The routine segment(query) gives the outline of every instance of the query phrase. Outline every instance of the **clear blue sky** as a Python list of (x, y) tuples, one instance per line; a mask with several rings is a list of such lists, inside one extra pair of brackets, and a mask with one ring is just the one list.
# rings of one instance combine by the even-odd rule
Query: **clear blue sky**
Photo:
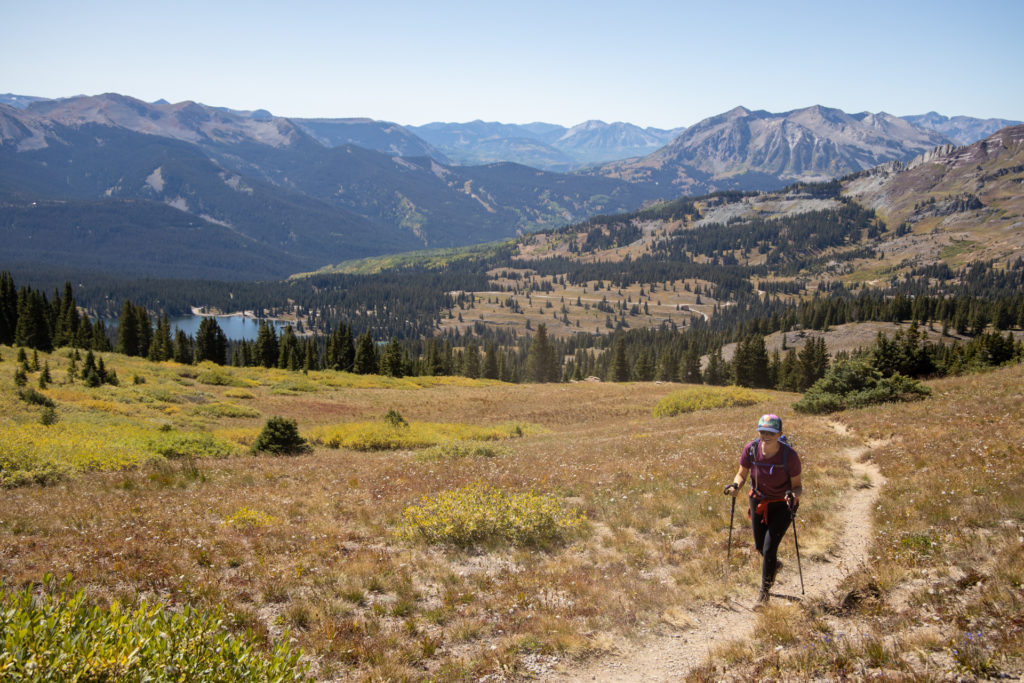
[(452, 2), (423, 0), (246, 1), (0, 0), (4, 36), (0, 42), (0, 92), (51, 97), (118, 92), (145, 100), (194, 101), (237, 109), (265, 108), (277, 115), (303, 117), (368, 117), (408, 124), (479, 119), (518, 123), (540, 121), (570, 125), (592, 118), (668, 128), (693, 123), (737, 106), (780, 112), (819, 103), (851, 112), (869, 111), (905, 115), (937, 111), (943, 114), (1024, 120), (1024, 0), (858, 0), (854, 2), (589, 0), (585, 1)]

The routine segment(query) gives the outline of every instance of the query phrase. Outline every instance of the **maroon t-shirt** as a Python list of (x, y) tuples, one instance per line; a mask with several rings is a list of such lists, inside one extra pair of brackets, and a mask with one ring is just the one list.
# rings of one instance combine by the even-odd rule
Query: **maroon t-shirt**
[[(795, 450), (788, 446), (780, 443), (779, 451), (771, 458), (764, 458), (763, 445), (759, 443), (752, 463), (750, 457), (751, 445), (755, 442), (751, 441), (747, 443), (743, 449), (740, 461), (741, 467), (750, 469), (757, 490), (768, 499), (780, 499), (784, 498), (786, 491), (791, 489), (790, 478), (801, 474), (801, 462), (799, 456)], [(788, 449), (789, 453), (785, 469), (782, 465), (784, 449)]]

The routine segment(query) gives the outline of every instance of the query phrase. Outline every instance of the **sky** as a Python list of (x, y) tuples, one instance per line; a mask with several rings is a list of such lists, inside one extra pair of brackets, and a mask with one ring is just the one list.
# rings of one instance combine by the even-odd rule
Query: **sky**
[(4, 26), (0, 49), (0, 92), (53, 98), (114, 92), (145, 100), (194, 101), (241, 110), (266, 109), (282, 117), (366, 117), (415, 126), (434, 121), (546, 122), (569, 126), (591, 119), (665, 128), (685, 127), (738, 106), (780, 112), (820, 104), (849, 112), (884, 111), (898, 116), (927, 113), (1024, 120), (1024, 0), (858, 0), (854, 2), (627, 0), (476, 2), (365, 0), (220, 1), (82, 0), (0, 0)]

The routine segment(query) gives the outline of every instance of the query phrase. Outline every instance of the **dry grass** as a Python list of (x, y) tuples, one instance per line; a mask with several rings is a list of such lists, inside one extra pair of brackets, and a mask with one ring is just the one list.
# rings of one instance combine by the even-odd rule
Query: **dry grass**
[[(800, 541), (809, 558), (826, 554), (839, 526), (830, 513), (843, 489), (854, 483), (840, 451), (858, 442), (837, 434), (824, 420), (793, 416), (794, 395), (769, 392), (766, 404), (654, 418), (653, 407), (680, 384), (504, 385), (496, 382), (375, 380), (331, 373), (297, 376), (275, 371), (225, 369), (225, 384), (199, 384), (197, 369), (108, 356), (104, 360), (122, 376), (145, 375), (145, 384), (88, 390), (75, 383), (50, 389), (63, 423), (188, 428), (241, 444), (253, 437), (263, 419), (188, 408), (229, 404), (297, 420), (302, 433), (344, 422), (377, 421), (392, 407), (412, 423), (457, 423), (485, 427), (512, 422), (539, 427), (501, 443), (501, 457), (420, 457), (406, 450), (365, 452), (324, 448), (293, 458), (241, 456), (157, 461), (118, 471), (75, 474), (52, 485), (8, 488), (0, 502), (0, 573), (16, 586), (70, 573), (93, 601), (152, 599), (204, 608), (222, 606), (237, 630), (252, 628), (274, 640), (289, 628), (320, 678), (462, 680), (499, 672), (515, 677), (527, 653), (583, 655), (642, 632), (685, 622), (687, 606), (721, 598), (728, 510), (720, 489), (731, 477), (758, 414), (772, 411), (783, 417), (806, 466)], [(907, 600), (954, 623), (962, 612), (966, 625), (949, 638), (990, 628), (971, 617), (1023, 580), (1017, 527), (1001, 526), (1006, 519), (1021, 523), (1019, 445), (999, 437), (1019, 425), (1021, 371), (1014, 370), (936, 383), (938, 398), (920, 404), (864, 410), (842, 415), (859, 438), (897, 438), (875, 455), (891, 482), (912, 479), (910, 490), (887, 491), (880, 514), (887, 523), (865, 577), (877, 572), (890, 593), (937, 566), (976, 567), (985, 581), (962, 588), (964, 569), (932, 580), (936, 586), (976, 597), (968, 604), (915, 593)], [(408, 506), (467, 487), (477, 481), (513, 495), (533, 491), (587, 516), (589, 533), (544, 548), (497, 545), (463, 548), (404, 542), (395, 533)], [(0, 364), (0, 428), (37, 421), (35, 413), (14, 396), (12, 350), (4, 347)], [(759, 559), (751, 547), (736, 546), (730, 591), (739, 596), (753, 591)], [(957, 458), (920, 453), (913, 447), (947, 431), (953, 425)], [(935, 489), (938, 476), (948, 477), (956, 512), (915, 491)], [(126, 407), (127, 414), (115, 414), (86, 404), (94, 399)], [(1017, 646), (1011, 631), (993, 646), (1000, 653)], [(791, 637), (804, 638), (805, 620), (791, 619)], [(978, 394), (998, 397), (988, 408), (971, 398)], [(51, 368), (64, 366), (61, 354), (51, 355)], [(994, 549), (998, 559), (977, 560)], [(305, 389), (281, 392), (298, 381)], [(927, 534), (932, 546), (911, 534)]]
[(874, 516), (878, 535), (867, 564), (848, 578), (838, 601), (804, 606), (797, 620), (770, 611), (764, 615), (772, 624), (756, 630), (764, 646), (776, 646), (785, 636), (797, 644), (764, 657), (765, 647), (730, 648), (736, 655), (730, 672), (748, 681), (783, 675), (803, 679), (881, 676), (890, 680), (976, 679), (997, 675), (1017, 676), (1024, 670), (1024, 501), (1024, 449), (1020, 437), (1024, 405), (1024, 367), (1018, 366), (993, 372), (931, 383), (936, 396), (921, 403), (880, 406), (842, 413), (840, 419), (873, 446), (871, 456), (888, 479)]

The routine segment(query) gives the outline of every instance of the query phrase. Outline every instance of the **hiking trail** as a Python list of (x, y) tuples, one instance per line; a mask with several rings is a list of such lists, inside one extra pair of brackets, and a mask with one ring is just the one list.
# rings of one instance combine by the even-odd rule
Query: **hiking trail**
[[(755, 595), (752, 590), (749, 596), (701, 605), (688, 613), (692, 628), (649, 638), (633, 648), (624, 648), (574, 667), (559, 669), (557, 665), (539, 676), (544, 680), (571, 683), (586, 681), (625, 683), (650, 683), (679, 680), (706, 662), (714, 648), (732, 640), (752, 637), (755, 622)], [(813, 561), (802, 557), (805, 592), (804, 600), (827, 598), (836, 591), (844, 578), (865, 562), (873, 534), (870, 512), (885, 480), (877, 466), (865, 458), (872, 450), (885, 442), (869, 442), (844, 450), (842, 454), (850, 460), (854, 486), (844, 498), (839, 512), (846, 523), (827, 561)], [(773, 600), (800, 599), (800, 578), (796, 567), (787, 560), (786, 572), (780, 574), (772, 592)], [(842, 435), (849, 435), (848, 427), (838, 422), (829, 422), (830, 428)], [(785, 540), (791, 544), (791, 529)], [(750, 532), (740, 524), (737, 530)]]

